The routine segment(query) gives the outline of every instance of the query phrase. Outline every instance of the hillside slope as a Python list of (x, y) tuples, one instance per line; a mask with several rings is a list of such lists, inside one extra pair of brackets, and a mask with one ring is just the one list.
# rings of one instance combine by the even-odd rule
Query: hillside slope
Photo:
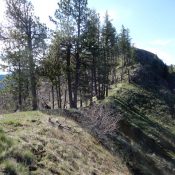
[(114, 106), (115, 106), (117, 112), (116, 115), (122, 114), (123, 118), (119, 124), (119, 129), (116, 135), (110, 137), (113, 144), (115, 148), (115, 151), (120, 153), (126, 161), (128, 166), (135, 175), (141, 174), (142, 175), (173, 175), (175, 172), (175, 121), (169, 115), (169, 107), (162, 98), (158, 98), (158, 94), (149, 91), (133, 84), (122, 83), (117, 85), (113, 90), (113, 94), (107, 99), (103, 103)]
[(92, 136), (75, 122), (60, 116), (49, 116), (40, 112), (21, 112), (23, 113), (18, 113), (0, 116), (0, 125), (4, 130), (5, 133), (0, 132), (0, 174), (16, 175), (27, 175), (31, 174), (42, 175), (75, 175), (73, 174), (80, 175), (84, 174), (87, 175), (104, 175), (108, 174), (115, 175), (124, 175), (129, 174), (127, 167), (122, 163), (120, 159), (114, 156), (102, 146), (97, 139)]
[[(122, 82), (118, 82), (114, 85), (112, 85), (108, 97), (104, 100), (98, 101), (91, 106), (77, 110), (72, 109), (68, 110), (49, 110), (44, 113), (38, 112), (33, 112), (17, 113), (0, 116), (0, 126), (4, 129), (5, 133), (0, 130), (0, 171), (4, 174), (11, 172), (15, 172), (25, 174), (61, 174), (109, 175), (126, 174), (141, 175), (175, 175), (175, 96), (174, 92), (175, 84), (171, 81), (175, 79), (175, 75), (169, 73), (166, 65), (155, 55), (149, 52), (138, 49), (136, 53), (137, 58), (134, 64), (129, 67), (130, 77), (130, 83), (128, 83), (126, 71)], [(121, 70), (118, 66), (117, 75), (119, 78)], [(13, 137), (13, 141), (5, 136)]]
[[(168, 73), (168, 67), (154, 54), (137, 48), (136, 53), (137, 58), (135, 64), (130, 67), (130, 84), (127, 80), (127, 72), (125, 75), (126, 79), (122, 82), (119, 82), (112, 87), (109, 97), (102, 102), (105, 104), (110, 104), (116, 111), (116, 115), (122, 115), (123, 117), (119, 124), (119, 129), (116, 136), (110, 136), (112, 142), (116, 151), (121, 153), (131, 171), (136, 175), (171, 175), (175, 174), (175, 103), (174, 84), (173, 80), (175, 75)], [(118, 73), (120, 75), (120, 68)]]

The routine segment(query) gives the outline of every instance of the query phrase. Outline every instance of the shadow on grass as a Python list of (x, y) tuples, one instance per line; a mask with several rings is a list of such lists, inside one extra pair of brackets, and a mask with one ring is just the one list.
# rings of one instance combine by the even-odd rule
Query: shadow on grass
[[(128, 120), (135, 124), (136, 125), (140, 128), (148, 131), (148, 133), (150, 128), (150, 133), (153, 129), (154, 130), (155, 137), (156, 136), (159, 134), (170, 141), (171, 144), (175, 145), (175, 135), (167, 129), (163, 127), (159, 124), (149, 119), (148, 117), (141, 113), (140, 112), (139, 110), (133, 107), (128, 107), (126, 103), (123, 101), (115, 97), (114, 101), (116, 104), (117, 105), (121, 105), (123, 109), (125, 109), (128, 113)], [(157, 134), (155, 134), (156, 131)]]
[[(125, 163), (126, 163), (132, 174), (139, 175), (149, 175), (153, 174), (166, 175), (174, 173), (175, 162), (173, 158), (167, 152), (175, 150), (174, 144), (172, 144), (163, 137), (168, 137), (172, 141), (175, 137), (171, 132), (164, 128), (159, 124), (152, 121), (147, 117), (140, 113), (135, 109), (129, 107), (121, 100), (114, 98), (115, 105), (122, 107), (123, 112), (129, 116), (119, 122), (119, 130), (115, 133), (107, 134), (102, 136), (91, 130), (89, 130), (89, 127), (82, 125), (82, 121), (84, 116), (82, 112), (77, 110), (61, 110), (63, 109), (42, 111), (42, 112), (53, 115), (59, 116), (64, 116), (72, 119), (79, 123), (83, 128), (86, 127), (87, 131), (101, 142), (101, 144), (113, 154), (117, 156), (119, 155)], [(161, 162), (163, 159), (166, 165), (161, 164), (157, 166), (157, 162), (154, 160), (156, 156)], [(148, 133), (144, 132), (149, 130), (145, 128), (151, 128)], [(144, 127), (142, 125), (143, 123)]]

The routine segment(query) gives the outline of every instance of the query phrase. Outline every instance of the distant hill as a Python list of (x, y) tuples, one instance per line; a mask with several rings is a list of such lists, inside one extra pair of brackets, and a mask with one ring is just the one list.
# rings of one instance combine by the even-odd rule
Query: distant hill
[(137, 63), (135, 69), (130, 70), (134, 72), (134, 74), (132, 77), (134, 82), (142, 86), (149, 87), (158, 86), (156, 87), (162, 86), (160, 87), (165, 86), (167, 87), (169, 83), (168, 80), (168, 68), (166, 64), (160, 59), (159, 60), (158, 56), (150, 52), (144, 50), (138, 49), (136, 51), (136, 58)]

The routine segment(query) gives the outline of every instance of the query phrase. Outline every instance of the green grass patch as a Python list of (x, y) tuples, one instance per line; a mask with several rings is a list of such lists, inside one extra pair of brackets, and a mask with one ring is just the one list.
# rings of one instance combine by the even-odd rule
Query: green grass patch
[(6, 151), (7, 150), (11, 147), (13, 143), (11, 139), (6, 137), (4, 132), (1, 128), (0, 130), (0, 155), (4, 152), (2, 151)]
[(35, 157), (33, 153), (29, 150), (22, 149), (22, 152), (21, 149), (15, 148), (17, 149), (14, 149), (11, 153), (11, 157), (13, 157), (16, 161), (25, 165), (32, 165), (35, 161)]
[(7, 175), (28, 175), (30, 174), (28, 168), (27, 168), (23, 165), (22, 164), (18, 164), (16, 161), (12, 160), (8, 160), (4, 162), (4, 174)]
[[(7, 114), (2, 117), (0, 121), (0, 124), (8, 134), (9, 136), (13, 137), (14, 141), (14, 145), (12, 145), (11, 149), (6, 151), (6, 156), (3, 156), (3, 160), (0, 166), (0, 170), (4, 170), (4, 169), (8, 172), (16, 173), (20, 175), (27, 174), (33, 175), (46, 174), (70, 174), (74, 175), (79, 174), (91, 174), (95, 172), (102, 175), (109, 174), (115, 174), (118, 172), (126, 172), (128, 171), (125, 165), (116, 157), (112, 155), (92, 136), (83, 128), (79, 124), (68, 118), (62, 117), (55, 114), (49, 116), (40, 112), (37, 111), (33, 112), (22, 112), (11, 114)], [(64, 129), (57, 127), (58, 123), (59, 123), (66, 128)], [(50, 117), (55, 124), (50, 124), (52, 123), (48, 121)], [(19, 173), (21, 170), (21, 174)]]

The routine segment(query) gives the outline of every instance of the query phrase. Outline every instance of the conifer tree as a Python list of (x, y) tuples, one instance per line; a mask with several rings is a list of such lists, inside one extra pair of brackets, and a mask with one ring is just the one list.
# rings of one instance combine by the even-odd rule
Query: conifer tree
[(106, 12), (104, 24), (102, 30), (102, 35), (101, 39), (102, 43), (102, 49), (103, 53), (101, 59), (102, 57), (102, 63), (103, 63), (102, 67), (103, 74), (102, 91), (102, 98), (105, 98), (103, 97), (108, 96), (108, 87), (110, 83), (109, 74), (110, 76), (113, 66), (115, 66), (114, 60), (115, 46), (117, 45), (116, 40), (116, 30), (113, 26), (110, 20), (109, 21), (109, 16), (107, 12)]
[[(97, 68), (100, 63), (99, 61), (98, 63), (99, 48), (100, 30), (100, 21), (99, 16), (95, 10), (89, 10), (88, 17), (85, 28), (85, 30), (82, 37), (83, 39), (83, 48), (84, 52), (83, 53), (84, 57), (83, 60), (83, 64), (86, 65), (86, 70), (82, 69), (84, 70), (81, 71), (87, 74), (85, 80), (86, 83), (88, 83), (87, 85), (86, 92), (88, 92), (91, 103), (92, 101), (92, 97), (97, 95), (98, 94), (97, 83)], [(83, 78), (83, 76), (81, 79), (81, 83)], [(88, 78), (88, 82), (87, 80)]]
[(130, 76), (130, 75), (129, 71), (128, 66), (131, 65), (131, 64), (134, 59), (134, 51), (132, 46), (131, 45), (131, 39), (129, 35), (129, 30), (127, 29), (123, 26), (122, 25), (121, 33), (119, 35), (119, 39), (118, 43), (119, 47), (119, 52), (122, 64), (121, 67), (122, 67), (121, 78), (121, 82), (123, 79), (123, 75), (126, 70), (128, 74), (128, 81)]
[[(55, 13), (55, 16), (56, 20), (51, 19), (57, 24), (58, 28), (61, 32), (61, 33), (65, 34), (64, 39), (63, 37), (62, 43), (63, 47), (66, 46), (67, 56), (66, 61), (67, 59), (67, 76), (68, 80), (69, 98), (70, 106), (76, 108), (77, 108), (77, 103), (79, 90), (80, 82), (80, 74), (81, 62), (82, 42), (81, 37), (84, 30), (85, 23), (87, 16), (86, 11), (87, 13), (87, 0), (67, 0), (65, 1), (61, 0), (58, 4), (58, 8)], [(73, 76), (71, 76), (70, 67), (71, 62), (71, 58), (75, 60), (75, 72), (73, 72)]]
[[(15, 44), (20, 40), (22, 47), (23, 53), (21, 56), (21, 58), (25, 59), (30, 82), (30, 90), (32, 98), (32, 109), (35, 110), (37, 109), (37, 100), (36, 79), (35, 71), (36, 67), (36, 61), (41, 53), (45, 50), (46, 44), (45, 46), (46, 30), (47, 32), (45, 25), (44, 25), (39, 22), (39, 18), (35, 17), (33, 12), (33, 8), (32, 3), (26, 0), (6, 0), (6, 5), (7, 7), (6, 12), (6, 16), (8, 21), (9, 27), (8, 25), (6, 29), (4, 29), (5, 33), (3, 36), (4, 42), (9, 45)], [(14, 47), (11, 51), (11, 52), (15, 52), (16, 48)], [(10, 58), (8, 61), (11, 62)]]

